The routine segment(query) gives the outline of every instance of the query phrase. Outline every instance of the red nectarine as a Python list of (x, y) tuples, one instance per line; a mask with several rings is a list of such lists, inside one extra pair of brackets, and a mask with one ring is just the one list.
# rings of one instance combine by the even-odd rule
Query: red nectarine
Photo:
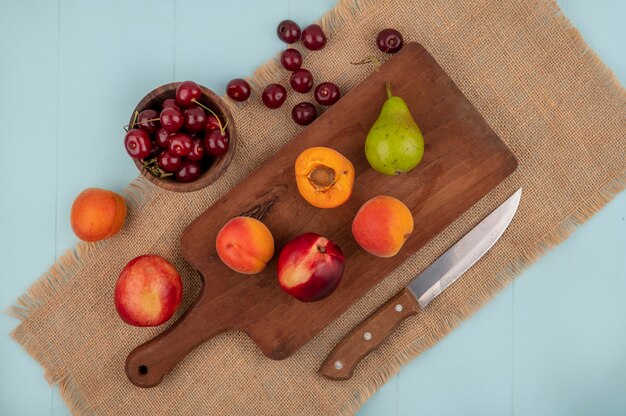
[(164, 258), (157, 255), (143, 255), (135, 258), (128, 263), (121, 272), (115, 287), (114, 298), (116, 308), (119, 315), (126, 323), (136, 326), (158, 326), (170, 319), (179, 307), (181, 303), (183, 290), (181, 278), (172, 264)]
[(340, 283), (344, 269), (344, 254), (338, 246), (326, 238), (314, 233), (305, 233), (289, 241), (281, 251), (278, 261), (278, 279), (281, 287), (284, 291), (302, 301), (308, 302), (323, 299), (332, 293)]

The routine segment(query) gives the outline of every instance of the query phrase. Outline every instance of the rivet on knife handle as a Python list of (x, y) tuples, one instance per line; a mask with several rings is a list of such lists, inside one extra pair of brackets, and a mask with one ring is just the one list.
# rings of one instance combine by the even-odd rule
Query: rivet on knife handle
[(414, 296), (405, 288), (377, 310), (349, 333), (343, 339), (332, 351), (320, 368), (319, 373), (329, 379), (340, 380), (349, 379), (358, 363), (371, 352), (382, 344), (399, 326), (404, 319), (418, 313), (419, 307)]

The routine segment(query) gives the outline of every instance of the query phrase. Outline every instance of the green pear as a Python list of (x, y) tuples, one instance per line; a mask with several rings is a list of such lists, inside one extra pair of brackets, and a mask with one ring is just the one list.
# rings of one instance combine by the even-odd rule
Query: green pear
[(387, 89), (388, 97), (381, 109), (380, 115), (370, 129), (365, 142), (365, 151), (367, 159), (372, 168), (385, 175), (393, 176), (412, 170), (422, 160), (424, 149), (424, 141), (421, 131), (411, 115), (406, 102), (400, 97), (392, 95), (389, 83)]

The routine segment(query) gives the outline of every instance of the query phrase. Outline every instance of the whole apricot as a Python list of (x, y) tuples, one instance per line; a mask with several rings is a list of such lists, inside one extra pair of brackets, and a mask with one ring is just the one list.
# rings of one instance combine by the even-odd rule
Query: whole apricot
[(227, 222), (219, 231), (216, 238), (216, 247), (217, 253), (221, 260), (229, 267), (237, 272), (245, 274), (255, 274), (261, 272), (274, 255), (274, 239), (269, 229), (260, 221), (256, 219), (248, 217), (235, 217)]
[(414, 224), (412, 214), (406, 205), (398, 199), (388, 196), (376, 196), (363, 204), (357, 213), (352, 224), (352, 233), (357, 243), (366, 251), (378, 257), (391, 257), (397, 254), (413, 230)]
[(108, 190), (96, 188), (87, 188), (78, 195), (73, 203), (71, 210), (70, 219), (71, 226), (77, 237), (84, 241), (93, 242), (107, 239), (117, 234), (124, 225), (127, 211), (126, 205), (123, 197), (116, 193)]

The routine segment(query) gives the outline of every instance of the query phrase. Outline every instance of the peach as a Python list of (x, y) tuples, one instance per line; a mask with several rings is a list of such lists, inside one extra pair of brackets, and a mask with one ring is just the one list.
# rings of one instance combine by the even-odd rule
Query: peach
[(119, 315), (126, 323), (136, 326), (155, 326), (160, 325), (171, 318), (181, 304), (183, 291), (182, 282), (179, 274), (172, 264), (165, 259), (157, 255), (143, 255), (135, 258), (128, 263), (121, 272), (115, 287), (114, 296), (115, 307)]
[(218, 233), (216, 240), (216, 247), (217, 253), (221, 260), (229, 267), (237, 272), (245, 274), (255, 274), (261, 272), (274, 255), (274, 240), (270, 231), (261, 221), (248, 217), (235, 217), (227, 222)]
[(378, 257), (391, 257), (397, 254), (413, 230), (414, 224), (412, 214), (406, 205), (397, 199), (389, 196), (376, 196), (362, 205), (355, 217), (352, 224), (352, 233), (357, 243), (366, 251)]
[(88, 188), (81, 192), (76, 198), (71, 208), (70, 221), (73, 230), (77, 237), (84, 241), (91, 242), (103, 240), (111, 237), (118, 233), (124, 224), (127, 210), (124, 198), (120, 195), (111, 191), (97, 188)]

